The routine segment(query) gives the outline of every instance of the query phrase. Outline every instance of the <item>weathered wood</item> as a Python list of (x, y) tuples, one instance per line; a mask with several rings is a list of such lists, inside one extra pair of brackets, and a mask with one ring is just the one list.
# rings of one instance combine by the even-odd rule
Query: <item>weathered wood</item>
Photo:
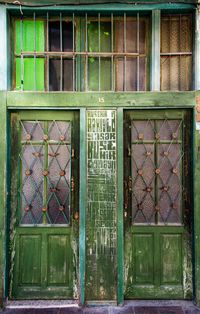
[(0, 285), (0, 306), (4, 305), (3, 304), (3, 299), (5, 296), (6, 291), (5, 290), (5, 283), (7, 287), (7, 265), (8, 261), (7, 259), (8, 253), (7, 248), (8, 250), (8, 239), (6, 235), (7, 230), (6, 223), (7, 219), (9, 219), (8, 215), (8, 211), (6, 209), (7, 192), (7, 188), (6, 184), (7, 180), (6, 170), (7, 164), (7, 157), (6, 152), (7, 154), (6, 129), (7, 122), (6, 101), (6, 93), (1, 92), (0, 103), (0, 126), (1, 124), (0, 133), (0, 143), (1, 147), (0, 162), (1, 171), (0, 190), (0, 205), (1, 203), (0, 210), (0, 272), (1, 276)]
[(114, 93), (110, 92), (106, 93), (100, 93), (96, 92), (90, 93), (83, 93), (79, 92), (75, 93), (67, 92), (58, 93), (54, 92), (50, 93), (40, 92), (36, 93), (32, 92), (20, 93), (22, 92), (7, 92), (7, 105), (9, 109), (20, 108), (31, 108), (35, 109), (40, 108), (64, 108), (68, 107), (72, 108), (79, 107), (77, 108), (86, 107), (102, 107), (100, 108), (109, 107), (129, 107), (136, 108), (141, 106), (146, 108), (149, 107), (151, 108), (156, 107), (167, 107), (171, 108), (176, 107), (193, 107), (195, 104), (195, 92), (164, 92), (160, 93), (158, 92)]
[[(32, 1), (27, 0), (25, 1), (24, 1), (19, 2), (23, 5), (33, 6), (35, 5), (39, 6), (54, 5), (59, 5), (63, 4), (67, 5), (72, 4), (78, 5), (83, 4), (90, 4), (105, 3), (105, 1), (101, 0), (95, 0), (97, 1), (91, 0), (73, 0), (75, 1), (69, 0), (62, 0), (58, 1), (54, 0), (48, 0)], [(136, 0), (134, 3), (142, 4), (149, 3), (153, 4), (158, 3), (166, 3), (166, 1), (164, 0), (157, 1), (147, 0), (142, 1), (140, 0)], [(133, 1), (129, 0), (124, 0), (126, 1), (120, 0), (107, 0), (106, 3), (122, 3), (124, 4), (128, 3), (132, 4), (133, 2)], [(183, 2), (188, 4), (193, 3), (198, 3), (198, 1), (196, 0), (187, 0), (183, 1), (179, 0), (172, 0), (171, 3), (183, 3)], [(5, 3), (9, 3), (13, 4), (13, 1), (11, 0), (3, 0), (0, 2)]]

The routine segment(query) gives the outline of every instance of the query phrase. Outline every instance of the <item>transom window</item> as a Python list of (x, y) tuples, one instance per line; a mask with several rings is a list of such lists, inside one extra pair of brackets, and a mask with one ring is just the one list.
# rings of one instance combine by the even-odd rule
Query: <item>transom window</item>
[(192, 22), (191, 15), (184, 15), (181, 14), (177, 15), (163, 15), (161, 19), (161, 85), (161, 90), (191, 90), (192, 78)]
[(19, 90), (75, 91), (144, 91), (148, 89), (148, 74), (149, 53), (148, 46), (149, 18), (138, 14), (134, 16), (115, 16), (111, 13), (108, 17), (100, 14), (93, 16), (86, 15), (81, 17), (71, 16), (65, 16), (61, 13), (55, 17), (48, 14), (44, 17), (36, 17), (35, 12), (32, 17), (19, 19), (15, 19), (15, 72), (14, 89)]

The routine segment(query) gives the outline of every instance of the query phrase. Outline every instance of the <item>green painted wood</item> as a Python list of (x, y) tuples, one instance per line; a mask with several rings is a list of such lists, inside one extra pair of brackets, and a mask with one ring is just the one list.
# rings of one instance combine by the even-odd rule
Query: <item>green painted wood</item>
[(159, 91), (160, 89), (160, 10), (153, 10), (152, 13), (152, 28), (151, 39), (152, 37), (151, 43), (152, 47), (151, 48), (151, 80), (150, 78), (151, 86), (151, 90), (154, 91)]
[(80, 145), (80, 225), (79, 248), (79, 269), (80, 275), (79, 273), (80, 279), (80, 304), (84, 305), (85, 301), (85, 267), (86, 259), (85, 261), (86, 253), (85, 255), (86, 245), (86, 236), (85, 232), (86, 222), (86, 201), (87, 187), (87, 183), (86, 179), (87, 177), (86, 154), (86, 146), (87, 148), (86, 139), (86, 110), (81, 108), (80, 113), (80, 143), (82, 143), (82, 145)]
[(134, 253), (133, 254), (134, 261), (133, 262), (133, 272), (134, 274), (132, 279), (132, 283), (136, 285), (138, 284), (149, 285), (153, 285), (154, 281), (154, 257), (153, 253), (154, 249), (154, 235), (152, 234), (134, 234), (133, 238), (132, 249)]
[(162, 108), (169, 107), (167, 108), (180, 107), (180, 108), (193, 107), (195, 104), (195, 92), (169, 92), (171, 93), (163, 92), (153, 92), (125, 93), (97, 93), (99, 92), (91, 93), (83, 93), (79, 92), (75, 93), (65, 93), (67, 92), (59, 93), (53, 93), (37, 92), (39, 93), (29, 92), (24, 93), (18, 92), (7, 92), (7, 105), (9, 109), (20, 108), (56, 108), (60, 108), (73, 107), (71, 108), (80, 107), (113, 107), (129, 107), (135, 108), (139, 107), (144, 108), (152, 107)]
[(116, 151), (116, 110), (87, 110), (87, 199), (86, 222), (86, 236), (87, 240), (86, 245), (86, 277), (85, 292), (87, 301), (106, 300), (112, 301), (117, 299), (117, 254), (116, 250), (117, 242), (117, 235), (116, 228), (117, 216), (116, 212), (117, 206), (116, 200), (117, 184), (116, 170), (117, 172)]
[(184, 229), (181, 227), (161, 227), (163, 226), (155, 227), (151, 226), (145, 227), (138, 226), (136, 227), (132, 227), (132, 252), (130, 266), (128, 273), (125, 292), (125, 298), (130, 299), (136, 298), (149, 299), (171, 299), (184, 298), (184, 284), (183, 277), (185, 274), (182, 269), (182, 264), (184, 260), (183, 253), (182, 255), (184, 244)]
[(182, 280), (182, 239), (180, 234), (174, 234), (176, 235), (168, 234), (162, 234), (160, 238), (161, 254), (161, 283), (162, 285), (169, 284), (180, 284), (181, 286)]
[(8, 60), (7, 41), (7, 11), (5, 7), (4, 6), (0, 6), (0, 35), (1, 39), (0, 52), (1, 57), (0, 60), (0, 90), (7, 90), (8, 78), (9, 75), (8, 70)]
[[(112, 3), (102, 4), (99, 2), (94, 1), (96, 2), (94, 3), (93, 1), (87, 4), (83, 4), (86, 2), (83, 2), (76, 6), (74, 6), (74, 1), (72, 6), (71, 3), (65, 7), (60, 5), (54, 6), (46, 6), (44, 7), (43, 5), (39, 6), (37, 4), (37, 8), (34, 8), (35, 11), (42, 11), (46, 10), (51, 11), (51, 10), (58, 11), (64, 11), (62, 10), (68, 11), (81, 12), (85, 11), (100, 12), (110, 11), (117, 12), (125, 11), (130, 12), (141, 10), (145, 11), (150, 10), (160, 9), (161, 10), (177, 10), (184, 9), (188, 10), (195, 9), (195, 4), (191, 2), (184, 2), (186, 3), (176, 1), (175, 3), (171, 2), (166, 3), (166, 1), (162, 0), (163, 2), (160, 1), (156, 3), (154, 3), (148, 4), (150, 3), (142, 4), (139, 3), (135, 6), (133, 6), (132, 3), (128, 4), (129, 3)], [(17, 5), (7, 5), (7, 8), (10, 10), (18, 11), (18, 15), (20, 13), (19, 10), (19, 6)], [(27, 7), (29, 6), (24, 7), (22, 6), (23, 12), (27, 11), (32, 10), (32, 7)], [(35, 4), (33, 1), (33, 5)]]
[(199, 131), (195, 131), (195, 115), (196, 113), (194, 109), (193, 124), (193, 130), (194, 134), (193, 143), (193, 152), (192, 150), (193, 156), (192, 162), (193, 170), (193, 175), (195, 179), (194, 182), (194, 229), (193, 233), (194, 243), (194, 253), (193, 260), (194, 266), (195, 282), (194, 287), (195, 285), (195, 300), (197, 305), (200, 306), (200, 226), (200, 217), (199, 213), (200, 203), (200, 195), (199, 191), (200, 181), (200, 157), (199, 153), (200, 149), (200, 135)]
[(0, 94), (0, 124), (1, 122), (0, 135), (1, 150), (0, 159), (1, 175), (0, 186), (0, 201), (1, 205), (0, 210), (0, 270), (1, 276), (0, 291), (0, 306), (3, 306), (3, 301), (5, 297), (5, 288), (7, 284), (5, 281), (7, 280), (7, 273), (6, 275), (8, 261), (6, 259), (6, 253), (8, 241), (7, 235), (6, 224), (6, 220), (9, 216), (9, 214), (6, 210), (6, 198), (7, 200), (6, 192), (7, 194), (6, 185), (6, 171), (7, 161), (6, 157), (7, 149), (6, 132), (7, 124), (6, 99), (6, 94), (2, 92)]
[(16, 54), (20, 54), (21, 50), (25, 52), (43, 52), (45, 48), (44, 40), (44, 21), (41, 21), (37, 19), (35, 22), (32, 20), (24, 20), (22, 23), (19, 19), (15, 21), (15, 52)]
[[(31, 58), (24, 58), (22, 61), (21, 58), (16, 58), (16, 85), (15, 89), (18, 90), (25, 90), (23, 91), (32, 90), (42, 91), (45, 89), (44, 82), (44, 73), (45, 69), (44, 68), (45, 64), (45, 60), (42, 58), (35, 58), (37, 59)], [(22, 75), (21, 71), (23, 68), (23, 75)], [(23, 76), (23, 80), (22, 79)]]
[(69, 278), (69, 274), (71, 254), (69, 254), (70, 250), (70, 237), (66, 235), (58, 236), (60, 235), (49, 235), (47, 241), (48, 251), (47, 255), (48, 257), (47, 261), (48, 265), (47, 270), (48, 275), (47, 276), (47, 286), (58, 285), (70, 286)]
[[(118, 265), (117, 269), (118, 273), (117, 290), (117, 300), (118, 304), (122, 304), (124, 299), (124, 247), (124, 243), (123, 220), (123, 194), (121, 193), (117, 193), (117, 202), (118, 206), (117, 211), (117, 265)], [(117, 124), (118, 128), (117, 137), (117, 143), (118, 147), (117, 152), (117, 191), (123, 191), (123, 166), (122, 168), (123, 162), (123, 110), (124, 109), (120, 108), (117, 111)]]
[[(19, 20), (15, 20), (15, 36), (14, 34), (15, 42), (15, 54), (20, 55), (21, 52), (43, 52), (45, 44), (44, 28), (45, 26), (43, 21), (38, 20), (34, 22), (33, 20), (27, 20), (23, 21), (18, 19)], [(19, 58), (15, 58), (15, 78), (14, 78), (16, 90), (37, 90), (39, 91), (44, 90), (44, 70), (45, 62), (44, 58), (23, 58), (17, 57)]]
[(19, 260), (19, 267), (21, 271), (19, 273), (19, 285), (24, 285), (28, 284), (33, 285), (40, 285), (41, 281), (41, 235), (20, 235), (19, 238), (19, 253), (20, 251)]

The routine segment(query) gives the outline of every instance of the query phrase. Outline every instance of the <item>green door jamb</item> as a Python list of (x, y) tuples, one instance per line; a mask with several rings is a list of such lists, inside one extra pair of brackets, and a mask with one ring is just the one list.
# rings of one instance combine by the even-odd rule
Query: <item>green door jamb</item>
[(195, 20), (195, 49), (194, 54), (195, 52), (194, 60), (195, 58), (194, 76), (194, 88), (195, 90), (199, 90), (200, 88), (200, 15), (199, 8), (196, 9)]
[(80, 287), (80, 304), (83, 305), (85, 301), (85, 260), (86, 256), (85, 252), (86, 250), (85, 235), (85, 230), (86, 224), (85, 220), (86, 208), (86, 201), (87, 183), (86, 178), (87, 178), (86, 155), (86, 149), (87, 145), (86, 138), (86, 111), (83, 107), (80, 110), (80, 144), (81, 142), (80, 149), (80, 222), (79, 229), (80, 227), (79, 242), (79, 265)]
[(5, 296), (6, 277), (6, 247), (7, 241), (5, 241), (6, 237), (6, 217), (7, 213), (6, 208), (6, 200), (7, 196), (6, 189), (6, 156), (7, 150), (6, 152), (7, 147), (6, 142), (7, 138), (6, 133), (6, 125), (7, 121), (6, 116), (6, 93), (1, 91), (0, 96), (0, 126), (1, 124), (0, 133), (0, 143), (1, 147), (0, 162), (1, 175), (0, 180), (0, 205), (1, 203), (0, 212), (0, 272), (1, 276), (0, 289), (0, 307), (2, 307)]
[(7, 52), (7, 11), (5, 6), (0, 5), (0, 36), (1, 40), (0, 51), (0, 57), (1, 55), (0, 62), (0, 90), (7, 90), (7, 77), (8, 73), (7, 62), (9, 62), (7, 56), (8, 55)]
[(117, 221), (117, 264), (118, 276), (117, 285), (118, 283), (117, 290), (117, 300), (118, 304), (122, 304), (124, 299), (124, 286), (123, 288), (124, 282), (123, 270), (124, 256), (124, 248), (123, 225), (123, 110), (124, 109), (121, 108), (117, 109), (117, 148), (118, 146), (117, 153), (117, 202), (118, 206)]
[(151, 91), (160, 91), (160, 10), (153, 10), (152, 13), (152, 24), (151, 47), (151, 73), (150, 77), (151, 87), (150, 85)]
[[(200, 185), (200, 135), (199, 131), (195, 131), (195, 113), (194, 111), (193, 120), (193, 126), (194, 124), (193, 131), (193, 165), (193, 171), (194, 189), (194, 219), (193, 217), (194, 225), (194, 231), (193, 235), (194, 247), (194, 254), (193, 258), (194, 268), (194, 275), (195, 299), (197, 306), (200, 306), (200, 216), (199, 212), (200, 206), (200, 192), (199, 194)], [(196, 137), (195, 135), (196, 132)]]

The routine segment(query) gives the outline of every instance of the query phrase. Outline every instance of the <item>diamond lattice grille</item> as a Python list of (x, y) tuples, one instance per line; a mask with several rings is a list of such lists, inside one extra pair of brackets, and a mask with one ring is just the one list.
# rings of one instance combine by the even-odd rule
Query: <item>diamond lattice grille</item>
[(178, 224), (182, 222), (181, 211), (183, 186), (182, 185), (182, 162), (183, 158), (182, 139), (182, 120), (169, 120), (137, 120), (132, 121), (131, 130), (131, 136), (132, 146), (131, 151), (132, 185), (132, 222), (135, 224), (139, 223), (146, 224), (167, 224), (174, 223)]
[(21, 224), (69, 224), (70, 216), (71, 167), (71, 123), (67, 121), (21, 121), (21, 151), (19, 155), (19, 159), (21, 166), (21, 177), (19, 191), (21, 203)]

